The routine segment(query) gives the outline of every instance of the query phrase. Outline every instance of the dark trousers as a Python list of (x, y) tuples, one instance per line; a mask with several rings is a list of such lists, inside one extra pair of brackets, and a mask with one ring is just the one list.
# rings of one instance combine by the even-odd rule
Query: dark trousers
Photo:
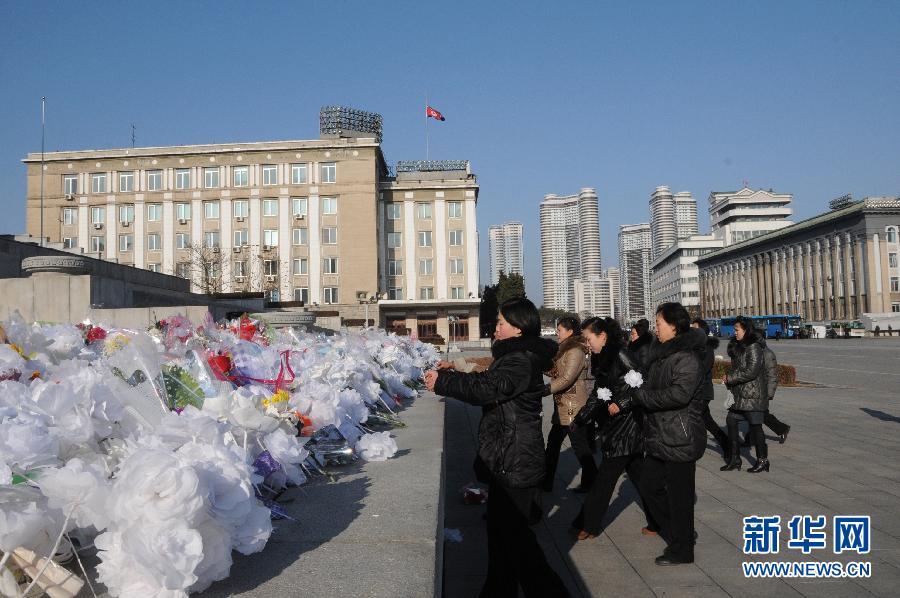
[(730, 452), (728, 437), (717, 424), (710, 413), (708, 401), (704, 401), (704, 407), (702, 416), (706, 430), (712, 434), (723, 451), (724, 455)]
[[(599, 466), (597, 478), (590, 488), (580, 513), (573, 523), (573, 527), (587, 532), (594, 535), (598, 535), (602, 528), (603, 520), (608, 509), (616, 484), (623, 473), (627, 472), (628, 477), (640, 496), (643, 465), (644, 458), (641, 454), (627, 456), (603, 458)], [(650, 514), (642, 497), (642, 503), (647, 521), (647, 526), (650, 530), (658, 531), (658, 526)]]
[(537, 488), (512, 489), (495, 483), (489, 485), (487, 508), (488, 570), (486, 581), (480, 593), (481, 598), (517, 598), (519, 586), (527, 597), (564, 597), (569, 595), (561, 579), (548, 563), (535, 535), (530, 526), (538, 522), (542, 516), (541, 501), (541, 490)]
[(591, 445), (591, 438), (594, 432), (594, 425), (579, 426), (573, 431), (567, 426), (554, 423), (551, 427), (547, 440), (547, 445), (545, 453), (545, 477), (543, 487), (548, 490), (552, 489), (560, 454), (561, 446), (564, 438), (568, 435), (573, 451), (581, 466), (581, 487), (590, 488), (597, 474), (597, 469)]
[[(753, 424), (748, 419), (749, 427), (749, 435), (755, 447), (757, 459), (767, 458), (767, 446), (764, 434), (762, 428), (763, 423)], [(739, 434), (739, 425), (741, 421), (747, 419), (741, 412), (729, 410), (726, 420), (727, 429), (730, 442), (733, 447), (738, 447), (740, 443)]]
[(787, 433), (789, 426), (781, 421), (773, 414), (769, 411), (766, 411), (764, 421), (764, 425), (770, 429), (778, 435), (781, 435)]
[(647, 455), (644, 460), (641, 481), (642, 495), (650, 514), (660, 527), (660, 534), (668, 544), (666, 552), (680, 558), (692, 560), (694, 552), (694, 512), (695, 490), (695, 462), (678, 462), (666, 461)]

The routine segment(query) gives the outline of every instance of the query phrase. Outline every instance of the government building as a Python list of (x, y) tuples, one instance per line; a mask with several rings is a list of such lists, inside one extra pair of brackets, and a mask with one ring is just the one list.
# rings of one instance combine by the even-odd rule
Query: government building
[(190, 280), (192, 292), (215, 293), (263, 292), (272, 303), (300, 302), (309, 309), (336, 313), (350, 322), (377, 318), (381, 325), (424, 337), (450, 338), (452, 328), (456, 340), (478, 339), (478, 260), (475, 210), (479, 187), (467, 161), (401, 161), (392, 173), (381, 150), (381, 115), (338, 107), (325, 107), (320, 114), (320, 139), (95, 150), (31, 153), (24, 159), (27, 169), (27, 232), (69, 251)]
[(898, 266), (900, 218), (900, 197), (872, 197), (854, 202), (846, 198), (831, 203), (831, 211), (786, 227), (771, 231), (699, 257), (696, 262), (699, 269), (701, 304), (704, 318), (740, 315), (796, 314), (811, 322), (846, 321), (863, 319), (864, 314), (885, 314), (900, 312), (900, 270)]

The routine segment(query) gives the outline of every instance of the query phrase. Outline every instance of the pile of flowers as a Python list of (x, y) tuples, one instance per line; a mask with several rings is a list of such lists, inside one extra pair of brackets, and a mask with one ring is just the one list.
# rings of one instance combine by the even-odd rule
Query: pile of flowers
[(288, 486), (301, 484), (328, 465), (354, 459), (383, 460), (392, 457), (398, 448), (388, 432), (374, 432), (376, 424), (401, 425), (396, 409), (415, 395), (424, 370), (439, 359), (432, 346), (374, 329), (331, 336), (268, 329), (248, 318), (218, 324), (210, 319), (196, 326), (183, 317), (168, 318), (146, 332), (91, 325), (28, 324), (17, 316), (3, 324), (10, 343), (0, 345), (0, 581), (0, 593), (16, 594), (18, 582), (5, 562), (20, 549), (51, 556), (94, 543), (99, 558), (98, 577), (114, 596), (185, 596), (229, 575), (234, 550), (246, 555), (263, 550), (272, 531), (272, 519), (285, 516), (274, 499)]

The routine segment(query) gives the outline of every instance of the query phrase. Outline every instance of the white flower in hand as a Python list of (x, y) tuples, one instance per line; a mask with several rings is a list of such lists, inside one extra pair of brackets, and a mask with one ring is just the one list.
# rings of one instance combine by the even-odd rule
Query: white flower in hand
[(625, 375), (624, 380), (627, 385), (632, 388), (637, 388), (641, 386), (643, 382), (643, 379), (641, 373), (635, 370), (631, 370)]
[(610, 402), (612, 398), (612, 393), (610, 389), (606, 388), (599, 388), (597, 391), (597, 395), (599, 399), (603, 400), (605, 402)]

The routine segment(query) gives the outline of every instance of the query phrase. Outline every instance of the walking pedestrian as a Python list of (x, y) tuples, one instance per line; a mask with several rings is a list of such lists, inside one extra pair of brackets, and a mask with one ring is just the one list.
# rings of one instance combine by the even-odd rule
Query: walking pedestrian
[(629, 336), (628, 351), (637, 361), (638, 366), (642, 371), (647, 362), (650, 348), (654, 337), (650, 331), (649, 321), (645, 317), (635, 322), (631, 328)]
[[(767, 345), (764, 339), (757, 340), (763, 348), (769, 406), (774, 399), (778, 384), (778, 378), (777, 359), (774, 352)], [(791, 428), (791, 426), (782, 422), (770, 410), (766, 410), (764, 417), (763, 424), (770, 429), (777, 435), (780, 445), (784, 443)], [(752, 441), (751, 434), (747, 433), (744, 438), (743, 446), (752, 446)]]
[(666, 549), (655, 561), (657, 565), (674, 565), (694, 562), (694, 514), (696, 461), (703, 455), (706, 442), (702, 419), (703, 403), (701, 392), (703, 378), (702, 361), (706, 343), (703, 333), (690, 327), (691, 320), (686, 309), (679, 303), (662, 303), (656, 311), (656, 333), (658, 340), (651, 348), (644, 382), (639, 388), (626, 390), (613, 400), (610, 413), (640, 406), (644, 415), (644, 443), (645, 457), (641, 479), (642, 495), (651, 516), (660, 526), (660, 534), (667, 543)]
[[(619, 396), (625, 385), (623, 379), (629, 370), (637, 369), (636, 360), (623, 348), (621, 340), (623, 336), (617, 322), (611, 318), (596, 318), (585, 327), (583, 334), (593, 353), (598, 354), (597, 367), (594, 372), (595, 386), (586, 404), (575, 417), (572, 427), (577, 430), (586, 427), (595, 421), (599, 424), (602, 457), (597, 478), (591, 486), (581, 511), (573, 523), (578, 540), (586, 540), (599, 535), (615, 487), (622, 474), (626, 472), (631, 483), (639, 490), (643, 461), (643, 446), (639, 408), (622, 409), (614, 415), (609, 414), (609, 403), (598, 396), (598, 389), (608, 389), (613, 397)], [(644, 508), (648, 524), (642, 530), (645, 535), (657, 535), (658, 527)]]
[(741, 470), (741, 459), (738, 432), (739, 423), (743, 420), (747, 421), (750, 427), (749, 433), (754, 442), (756, 449), (757, 463), (747, 471), (753, 473), (769, 470), (766, 441), (762, 430), (765, 414), (768, 408), (768, 389), (766, 377), (763, 345), (759, 343), (759, 337), (748, 319), (742, 316), (736, 319), (734, 327), (735, 337), (729, 342), (728, 353), (731, 359), (731, 368), (725, 379), (725, 384), (733, 394), (734, 400), (726, 416), (731, 454), (729, 462), (721, 468), (722, 471)]
[(723, 458), (727, 464), (730, 457), (730, 448), (727, 435), (715, 421), (710, 412), (709, 405), (714, 398), (713, 369), (715, 362), (715, 351), (719, 344), (719, 338), (709, 336), (709, 325), (705, 320), (698, 318), (693, 320), (692, 327), (702, 330), (706, 336), (706, 343), (702, 367), (703, 375), (702, 397), (704, 401), (702, 417), (706, 430), (712, 434), (722, 451)]
[(487, 577), (480, 594), (481, 598), (516, 597), (520, 586), (527, 597), (547, 597), (568, 596), (568, 592), (560, 577), (549, 564), (531, 527), (542, 518), (541, 487), (544, 476), (544, 445), (542, 427), (543, 372), (550, 368), (558, 347), (554, 341), (540, 338), (540, 318), (534, 303), (524, 298), (514, 298), (503, 303), (499, 310), (492, 353), (494, 361), (484, 373), (464, 373), (448, 369), (426, 372), (425, 386), (438, 394), (482, 407), (475, 467), (478, 480), (489, 484), (487, 511), (488, 566)]
[(580, 323), (577, 317), (568, 316), (558, 319), (557, 328), (559, 348), (550, 371), (551, 382), (545, 387), (545, 394), (553, 394), (554, 408), (545, 456), (545, 476), (542, 488), (548, 492), (552, 491), (562, 443), (567, 434), (574, 453), (581, 467), (581, 480), (577, 492), (587, 492), (595, 478), (597, 470), (589, 437), (593, 432), (593, 426), (570, 428), (573, 418), (586, 403), (590, 389), (587, 381), (590, 374), (590, 362), (589, 351), (582, 336)]

